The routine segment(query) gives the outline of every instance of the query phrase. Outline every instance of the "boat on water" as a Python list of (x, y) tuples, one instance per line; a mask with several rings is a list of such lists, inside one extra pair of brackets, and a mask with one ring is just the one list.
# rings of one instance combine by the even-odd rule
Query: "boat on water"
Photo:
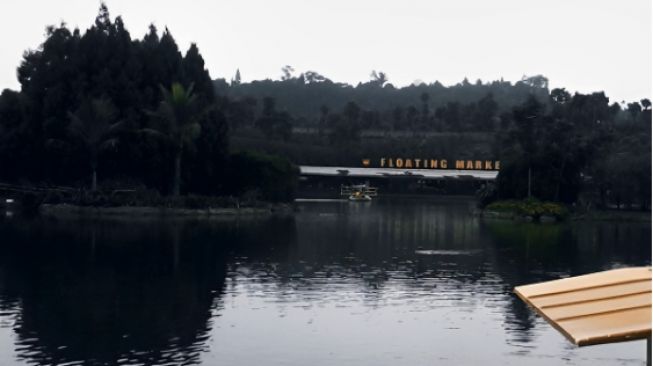
[(364, 202), (372, 201), (372, 197), (376, 197), (378, 194), (377, 188), (369, 186), (369, 184), (365, 184), (351, 185), (341, 185), (341, 196), (347, 197), (349, 201)]
[(351, 201), (365, 202), (369, 201), (373, 200), (372, 199), (369, 195), (365, 194), (360, 191), (356, 191), (347, 198)]

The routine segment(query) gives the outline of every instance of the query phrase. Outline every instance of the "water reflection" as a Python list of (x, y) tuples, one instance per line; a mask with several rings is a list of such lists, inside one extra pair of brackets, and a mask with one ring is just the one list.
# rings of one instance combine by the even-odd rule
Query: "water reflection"
[[(0, 329), (12, 327), (15, 338), (0, 337), (0, 347), (13, 352), (16, 364), (202, 364), (304, 364), (307, 350), (323, 354), (322, 361), (311, 360), (315, 364), (377, 364), (418, 363), (473, 364), (475, 359), (461, 351), (474, 344), (478, 359), (488, 364), (548, 364), (564, 353), (572, 359), (577, 355), (510, 292), (515, 285), (626, 265), (650, 264), (650, 224), (596, 224), (542, 225), (480, 220), (469, 214), (474, 202), (462, 200), (415, 201), (401, 200), (362, 204), (345, 202), (303, 204), (295, 217), (225, 221), (203, 220), (71, 221), (10, 219), (0, 222)], [(611, 354), (606, 358), (586, 357), (587, 364), (615, 363)]]
[[(176, 226), (157, 228), (151, 232), (139, 230), (117, 230), (111, 225), (90, 223), (81, 226), (65, 223), (54, 225), (33, 225), (10, 229), (4, 227), (1, 269), (3, 276), (3, 301), (19, 299), (21, 310), (14, 326), (17, 335), (18, 357), (37, 364), (58, 364), (87, 359), (90, 363), (107, 364), (122, 362), (195, 362), (208, 328), (215, 292), (220, 292), (224, 281), (224, 263), (218, 266), (209, 265), (200, 254), (210, 249), (204, 247), (193, 253), (179, 253), (175, 237), (182, 228)], [(185, 350), (173, 354), (169, 350)]]

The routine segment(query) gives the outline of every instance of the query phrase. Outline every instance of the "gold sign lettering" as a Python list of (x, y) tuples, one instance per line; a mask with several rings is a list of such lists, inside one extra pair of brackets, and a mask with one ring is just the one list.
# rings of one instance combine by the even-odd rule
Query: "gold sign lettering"
[[(381, 158), (378, 160), (380, 168), (395, 168), (418, 169), (448, 169), (448, 159), (434, 159), (390, 158)], [(500, 170), (500, 161), (482, 160), (455, 160), (454, 164), (456, 170)], [(370, 167), (373, 165), (371, 159), (365, 158), (361, 160), (364, 167)]]

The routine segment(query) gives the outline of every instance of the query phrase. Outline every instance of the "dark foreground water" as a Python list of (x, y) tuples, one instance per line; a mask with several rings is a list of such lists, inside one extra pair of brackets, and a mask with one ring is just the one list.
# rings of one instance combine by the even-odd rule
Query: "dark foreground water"
[(0, 218), (0, 365), (177, 365), (181, 364), (238, 365), (642, 365), (645, 357), (645, 342), (641, 341), (577, 349), (510, 293), (516, 285), (630, 265), (649, 265), (651, 261), (651, 223), (578, 223), (562, 225), (515, 224), (511, 222), (484, 221), (469, 215), (473, 202), (461, 200), (404, 200), (400, 201), (301, 203), (295, 217), (233, 220), (105, 220), (101, 221)]

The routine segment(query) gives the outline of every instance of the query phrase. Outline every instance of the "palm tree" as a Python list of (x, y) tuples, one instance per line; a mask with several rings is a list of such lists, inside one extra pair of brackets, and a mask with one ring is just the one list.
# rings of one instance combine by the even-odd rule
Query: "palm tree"
[(198, 104), (196, 95), (193, 92), (193, 87), (192, 83), (187, 89), (180, 83), (173, 83), (169, 91), (160, 85), (163, 98), (155, 112), (149, 113), (155, 118), (159, 125), (157, 129), (145, 129), (142, 131), (152, 134), (169, 142), (173, 149), (175, 158), (174, 162), (173, 195), (177, 196), (180, 194), (182, 153), (185, 147), (190, 146), (199, 135), (201, 131), (200, 119), (207, 111), (200, 110)]
[(98, 157), (102, 151), (114, 146), (117, 142), (115, 135), (116, 131), (122, 126), (122, 122), (115, 122), (116, 111), (109, 99), (105, 98), (89, 99), (83, 101), (79, 107), (74, 113), (70, 112), (68, 114), (70, 121), (68, 128), (68, 132), (75, 138), (79, 139), (88, 153), (88, 158), (92, 173), (92, 191), (97, 191), (97, 179)]

